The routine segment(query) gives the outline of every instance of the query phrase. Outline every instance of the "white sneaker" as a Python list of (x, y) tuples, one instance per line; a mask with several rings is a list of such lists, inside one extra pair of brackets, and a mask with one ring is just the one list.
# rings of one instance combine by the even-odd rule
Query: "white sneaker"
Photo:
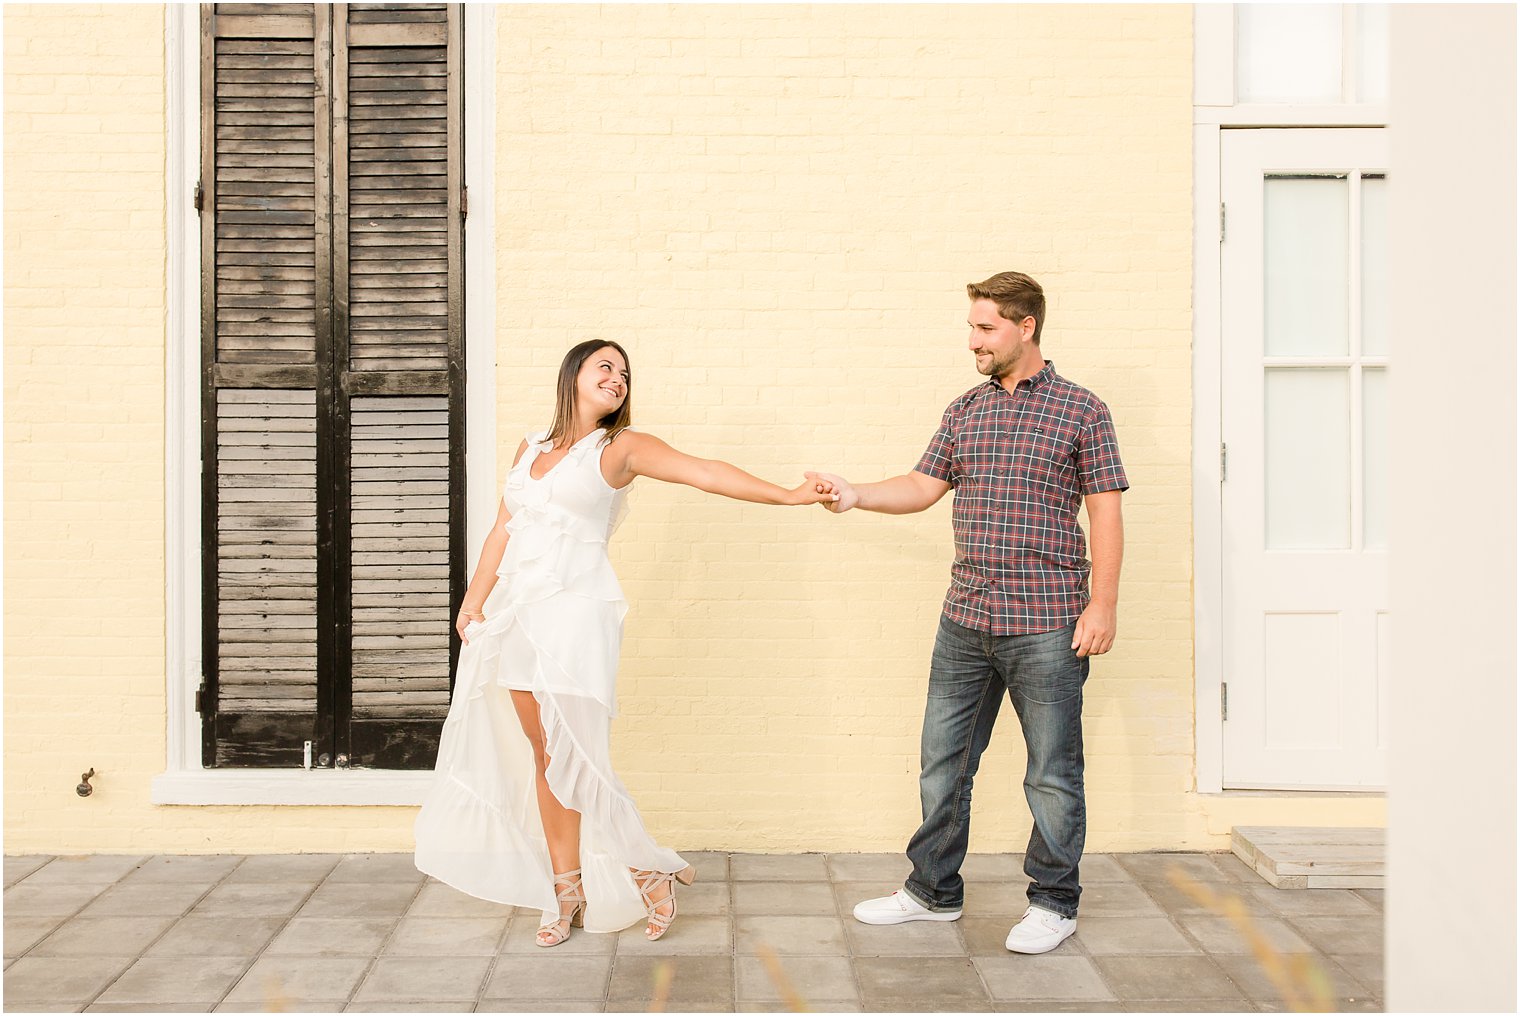
[(1067, 918), (1048, 910), (1031, 905), (1020, 922), (1011, 929), (1005, 944), (1009, 951), (1025, 954), (1039, 954), (1051, 951), (1076, 931), (1076, 918)]
[(914, 921), (932, 921), (945, 922), (959, 920), (962, 911), (930, 911), (904, 891), (899, 890), (886, 897), (870, 899), (857, 904), (853, 911), (854, 918), (863, 923), (873, 925), (891, 925)]

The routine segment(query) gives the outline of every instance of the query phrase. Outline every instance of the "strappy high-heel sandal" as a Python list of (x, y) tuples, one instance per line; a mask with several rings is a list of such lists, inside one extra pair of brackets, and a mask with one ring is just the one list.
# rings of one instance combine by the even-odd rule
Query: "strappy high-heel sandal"
[[(646, 929), (646, 935), (651, 942), (659, 940), (669, 929), (676, 916), (676, 903), (674, 882), (690, 886), (695, 878), (695, 868), (689, 865), (678, 873), (635, 870), (633, 876), (645, 907), (648, 919), (654, 930)], [(650, 894), (662, 886), (668, 887), (666, 894), (657, 901)], [(670, 911), (668, 915), (660, 913), (658, 908), (665, 906), (668, 902)]]
[[(558, 920), (540, 926), (534, 940), (539, 947), (551, 947), (559, 945), (569, 937), (570, 927), (582, 927), (586, 901), (582, 885), (581, 868), (554, 875), (555, 886), (566, 885), (556, 893), (560, 916)], [(565, 913), (565, 904), (571, 904), (570, 913)], [(546, 934), (551, 940), (545, 941)]]

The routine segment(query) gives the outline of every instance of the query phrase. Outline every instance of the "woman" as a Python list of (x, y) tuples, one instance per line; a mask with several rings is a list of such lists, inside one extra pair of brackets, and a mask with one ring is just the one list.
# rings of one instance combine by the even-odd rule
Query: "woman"
[(488, 537), (456, 623), (463, 640), (452, 703), (443, 729), (434, 782), (416, 822), (416, 863), (420, 870), (479, 898), (544, 910), (536, 944), (549, 948), (567, 940), (572, 925), (607, 933), (647, 918), (647, 938), (657, 941), (671, 925), (676, 911), (673, 882), (690, 885), (695, 872), (677, 854), (654, 843), (610, 763), (609, 733), (615, 709), (614, 682), (626, 605), (606, 552), (607, 541), (624, 514), (627, 488), (638, 475), (757, 503), (801, 505), (836, 499), (831, 484), (811, 481), (789, 491), (725, 463), (687, 456), (648, 434), (631, 431), (628, 354), (615, 342), (588, 341), (571, 348), (560, 367), (553, 426), (522, 441), (507, 479), (497, 523)]

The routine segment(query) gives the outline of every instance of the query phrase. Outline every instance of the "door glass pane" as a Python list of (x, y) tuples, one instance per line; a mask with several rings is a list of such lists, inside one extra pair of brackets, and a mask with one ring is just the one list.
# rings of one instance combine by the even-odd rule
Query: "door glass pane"
[(1342, 177), (1267, 177), (1264, 182), (1265, 281), (1264, 296), (1265, 353), (1270, 356), (1343, 356), (1349, 352), (1348, 329), (1349, 247), (1349, 181)]
[(1388, 14), (1386, 5), (1369, 4), (1356, 6), (1357, 22), (1357, 101), (1368, 103), (1387, 102), (1388, 56)]
[(1350, 429), (1348, 370), (1344, 369), (1267, 369), (1265, 397), (1265, 509), (1266, 549), (1337, 549), (1349, 547)]
[(1362, 179), (1361, 221), (1362, 347), (1364, 355), (1383, 356), (1387, 354), (1387, 227), (1386, 223), (1387, 181), (1382, 177), (1367, 176)]
[(1244, 103), (1288, 102), (1340, 102), (1342, 98), (1342, 14), (1340, 5), (1266, 4), (1237, 5), (1237, 101)]
[(1363, 475), (1364, 547), (1371, 549), (1387, 548), (1388, 516), (1389, 450), (1387, 437), (1388, 421), (1388, 404), (1387, 371), (1380, 368), (1366, 368), (1363, 372)]

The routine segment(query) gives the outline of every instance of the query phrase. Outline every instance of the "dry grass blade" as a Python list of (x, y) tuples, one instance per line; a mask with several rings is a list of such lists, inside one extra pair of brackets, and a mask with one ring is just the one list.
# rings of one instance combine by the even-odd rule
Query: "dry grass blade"
[(1195, 901), (1209, 910), (1229, 919), (1250, 946), (1253, 955), (1291, 1012), (1334, 1012), (1333, 995), (1328, 977), (1310, 955), (1296, 954), (1286, 957), (1273, 947), (1237, 898), (1223, 896), (1184, 874), (1180, 868), (1173, 867), (1168, 874), (1172, 883)]
[(787, 977), (778, 956), (772, 948), (762, 945), (757, 950), (757, 954), (763, 965), (768, 976), (776, 987), (781, 998), (790, 1012), (808, 1012), (806, 1003)]
[(287, 1011), (287, 1001), (282, 982), (278, 975), (271, 973), (264, 978), (264, 1005), (261, 1011), (273, 1013), (282, 1013)]
[(668, 1004), (672, 986), (674, 974), (673, 965), (668, 961), (663, 961), (655, 967), (652, 975), (653, 983), (649, 1012), (665, 1012)]

